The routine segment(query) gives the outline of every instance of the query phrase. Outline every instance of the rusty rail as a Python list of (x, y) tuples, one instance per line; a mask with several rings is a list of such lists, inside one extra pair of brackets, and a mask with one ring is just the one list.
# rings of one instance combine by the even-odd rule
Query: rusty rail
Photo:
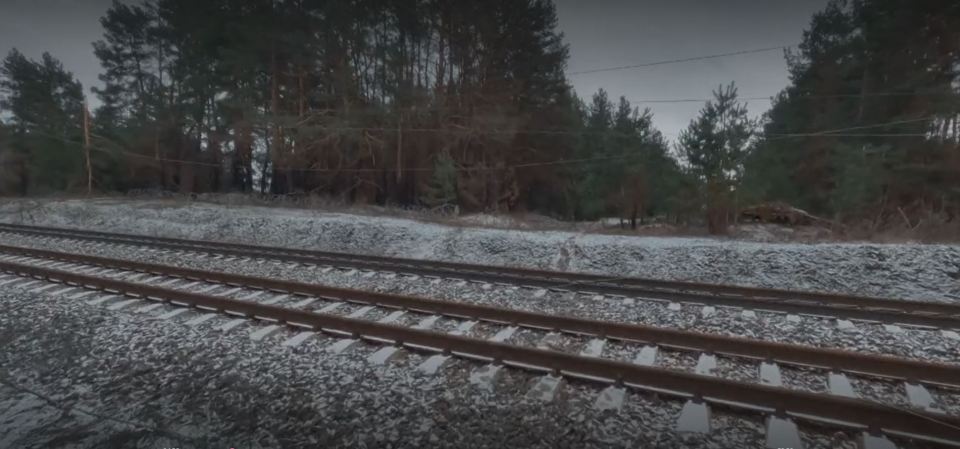
[(334, 298), (348, 301), (497, 323), (506, 323), (535, 328), (635, 342), (647, 342), (670, 348), (677, 348), (754, 359), (775, 361), (787, 364), (817, 367), (882, 377), (946, 385), (960, 386), (960, 366), (919, 360), (734, 337), (660, 328), (656, 327), (547, 314), (475, 304), (340, 288), (290, 281), (192, 269), (140, 262), (0, 245), (0, 252), (12, 254), (176, 277), (319, 297)]
[(863, 400), (791, 390), (632, 364), (606, 359), (581, 356), (555, 351), (529, 348), (434, 332), (223, 298), (71, 273), (67, 272), (5, 262), (0, 262), (0, 270), (30, 276), (121, 293), (170, 303), (174, 302), (224, 312), (239, 313), (249, 317), (267, 318), (281, 323), (302, 325), (317, 331), (335, 331), (372, 339), (392, 341), (399, 345), (430, 348), (459, 355), (467, 355), (502, 362), (512, 362), (582, 377), (606, 379), (632, 386), (690, 397), (701, 397), (708, 401), (720, 401), (726, 405), (739, 404), (768, 411), (784, 412), (800, 417), (833, 421), (941, 443), (960, 444), (960, 419), (952, 416), (902, 409)]
[(646, 297), (675, 301), (779, 311), (789, 313), (831, 316), (853, 319), (943, 328), (960, 328), (960, 305), (927, 301), (909, 301), (850, 295), (636, 278), (615, 278), (593, 274), (551, 271), (366, 255), (286, 248), (273, 248), (255, 245), (167, 238), (60, 228), (38, 227), (13, 224), (0, 224), (0, 230), (35, 235), (73, 238), (114, 243), (223, 254), (245, 257), (269, 258), (302, 263), (339, 265), (362, 269), (395, 271), (428, 276), (468, 279), (485, 282), (525, 285), (554, 289), (566, 289), (614, 295)]

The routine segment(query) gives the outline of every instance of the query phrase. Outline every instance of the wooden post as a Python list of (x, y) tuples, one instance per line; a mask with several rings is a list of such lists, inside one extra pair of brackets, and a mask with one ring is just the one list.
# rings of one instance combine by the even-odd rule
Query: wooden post
[(402, 174), (402, 135), (403, 115), (402, 111), (399, 115), (397, 131), (397, 167), (396, 180), (398, 184), (401, 182)]
[(88, 107), (86, 102), (84, 102), (83, 109), (83, 124), (84, 140), (85, 162), (87, 178), (87, 194), (89, 197), (92, 193), (92, 173), (90, 149), (90, 117)]

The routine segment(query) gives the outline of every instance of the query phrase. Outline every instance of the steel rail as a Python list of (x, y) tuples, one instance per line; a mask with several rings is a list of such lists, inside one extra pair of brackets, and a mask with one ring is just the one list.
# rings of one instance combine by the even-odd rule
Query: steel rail
[(395, 271), (428, 276), (469, 279), (484, 282), (526, 285), (552, 289), (568, 289), (615, 295), (646, 297), (675, 301), (779, 311), (789, 313), (840, 317), (868, 321), (875, 321), (941, 328), (960, 328), (960, 305), (927, 301), (904, 301), (891, 299), (849, 295), (635, 278), (614, 278), (600, 275), (469, 264), (286, 248), (273, 248), (255, 245), (108, 233), (93, 231), (8, 224), (0, 224), (0, 230), (36, 235), (74, 238), (106, 242), (225, 254), (244, 257), (270, 258), (302, 263), (339, 265), (362, 269)]
[(803, 419), (829, 420), (835, 424), (865, 428), (948, 444), (960, 444), (960, 418), (935, 413), (907, 410), (864, 400), (805, 392), (724, 379), (548, 350), (530, 348), (435, 332), (230, 299), (78, 274), (32, 266), (0, 262), (0, 270), (28, 276), (173, 303), (214, 310), (220, 313), (232, 312), (253, 318), (264, 318), (290, 325), (300, 325), (319, 331), (346, 333), (361, 338), (390, 341), (397, 345), (428, 348), (462, 356), (478, 357), (503, 363), (514, 362), (520, 367), (527, 366), (580, 377), (611, 380), (618, 383), (680, 396), (699, 398), (729, 406), (739, 404), (748, 408), (793, 415)]
[(652, 343), (665, 347), (721, 354), (731, 356), (864, 374), (873, 376), (944, 385), (960, 386), (960, 365), (955, 365), (848, 351), (662, 328), (641, 325), (546, 314), (491, 306), (332, 287), (314, 284), (209, 271), (132, 261), (0, 245), (0, 253), (4, 253), (98, 266), (106, 268), (130, 270), (160, 275), (320, 297), (463, 318), (614, 339), (623, 341)]

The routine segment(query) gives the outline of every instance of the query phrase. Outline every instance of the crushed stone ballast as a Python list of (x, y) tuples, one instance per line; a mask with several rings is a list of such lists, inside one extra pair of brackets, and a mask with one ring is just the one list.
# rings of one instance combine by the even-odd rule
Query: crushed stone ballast
[(207, 241), (167, 238), (60, 228), (41, 227), (2, 223), (0, 231), (19, 234), (103, 242), (110, 244), (144, 246), (176, 250), (320, 265), (348, 267), (356, 269), (383, 271), (502, 284), (517, 285), (606, 295), (655, 299), (710, 306), (740, 307), (746, 310), (760, 310), (844, 319), (928, 327), (948, 330), (960, 328), (960, 304), (924, 301), (907, 301), (861, 296), (674, 281), (607, 276), (579, 273), (551, 271), (364, 255)]
[[(843, 413), (843, 423), (865, 426), (915, 438), (946, 440), (943, 428), (930, 434), (929, 422), (949, 423), (957, 418), (936, 414), (926, 417), (922, 413), (850, 398), (835, 392), (835, 397), (720, 379), (713, 377), (665, 370), (634, 363), (626, 363), (595, 357), (598, 344), (593, 342), (579, 354), (568, 354), (504, 344), (506, 337), (478, 340), (460, 336), (448, 341), (445, 337), (419, 328), (410, 329), (351, 318), (339, 317), (255, 302), (234, 300), (197, 293), (89, 276), (47, 268), (3, 262), (0, 266), (7, 271), (71, 284), (88, 286), (170, 303), (271, 320), (281, 325), (304, 326), (316, 332), (321, 331), (384, 342), (393, 342), (394, 347), (405, 346), (438, 351), (444, 354), (493, 361), (553, 373), (544, 377), (542, 389), (550, 392), (561, 374), (614, 383), (612, 388), (636, 386), (693, 398), (688, 405), (695, 416), (704, 398), (708, 402), (737, 406), (742, 405), (774, 413), (769, 421), (775, 426), (783, 426), (787, 415), (831, 421), (839, 420), (837, 413)], [(914, 417), (909, 429), (904, 427), (909, 421), (884, 421), (892, 412)], [(845, 400), (870, 403), (869, 408), (862, 405), (832, 409)], [(117, 271), (95, 266), (81, 268), (81, 272)], [(682, 380), (656, 380), (677, 374)], [(795, 401), (812, 401), (808, 404), (790, 407)], [(166, 314), (180, 314), (189, 309), (180, 308)], [(760, 388), (761, 392), (750, 392), (748, 385)], [(605, 390), (604, 394), (616, 396), (616, 390)], [(43, 263), (50, 266), (61, 264), (48, 260)], [(700, 387), (696, 379), (704, 380), (706, 387)], [(769, 370), (761, 369), (761, 376), (770, 374)], [(772, 389), (778, 392), (773, 394), (765, 389)], [(161, 279), (159, 284), (170, 284)], [(916, 417), (927, 424), (921, 425)], [(560, 359), (551, 358), (556, 353)], [(657, 371), (655, 375), (646, 369)]]

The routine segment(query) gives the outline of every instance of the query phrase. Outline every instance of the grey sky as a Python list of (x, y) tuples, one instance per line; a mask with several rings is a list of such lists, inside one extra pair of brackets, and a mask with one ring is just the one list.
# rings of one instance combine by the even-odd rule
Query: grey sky
[[(556, 0), (561, 29), (570, 48), (569, 71), (578, 71), (798, 43), (813, 13), (823, 8), (828, 0), (728, 0), (722, 1), (688, 0), (653, 1), (645, 0)], [(628, 70), (569, 76), (580, 97), (587, 99), (602, 86), (614, 100), (622, 95), (631, 100), (706, 98), (719, 84), (736, 81), (742, 96), (770, 96), (787, 84), (787, 73), (782, 51), (762, 53)], [(0, 0), (0, 51), (4, 54), (15, 46), (30, 57), (38, 58), (43, 51), (49, 51), (77, 76), (88, 93), (91, 86), (98, 84), (99, 64), (93, 55), (91, 43), (101, 37), (100, 19), (112, 0)], [(655, 125), (672, 139), (702, 107), (702, 103), (638, 103), (653, 110)], [(750, 112), (756, 116), (770, 107), (767, 100), (750, 100)]]
[[(828, 0), (672, 0), (666, 1), (632, 0), (556, 0), (561, 28), (570, 47), (568, 67), (570, 72), (786, 45), (799, 43), (803, 30), (809, 25), (812, 15), (826, 6)], [(569, 76), (570, 80), (579, 95), (587, 100), (599, 88), (604, 88), (613, 100), (622, 95), (631, 100), (706, 98), (720, 85), (735, 81), (743, 97), (772, 96), (789, 82), (782, 50), (753, 54), (627, 70)], [(654, 111), (654, 124), (671, 139), (698, 113), (703, 103), (637, 103)], [(768, 100), (752, 100), (747, 102), (752, 115), (759, 115), (771, 106)]]

